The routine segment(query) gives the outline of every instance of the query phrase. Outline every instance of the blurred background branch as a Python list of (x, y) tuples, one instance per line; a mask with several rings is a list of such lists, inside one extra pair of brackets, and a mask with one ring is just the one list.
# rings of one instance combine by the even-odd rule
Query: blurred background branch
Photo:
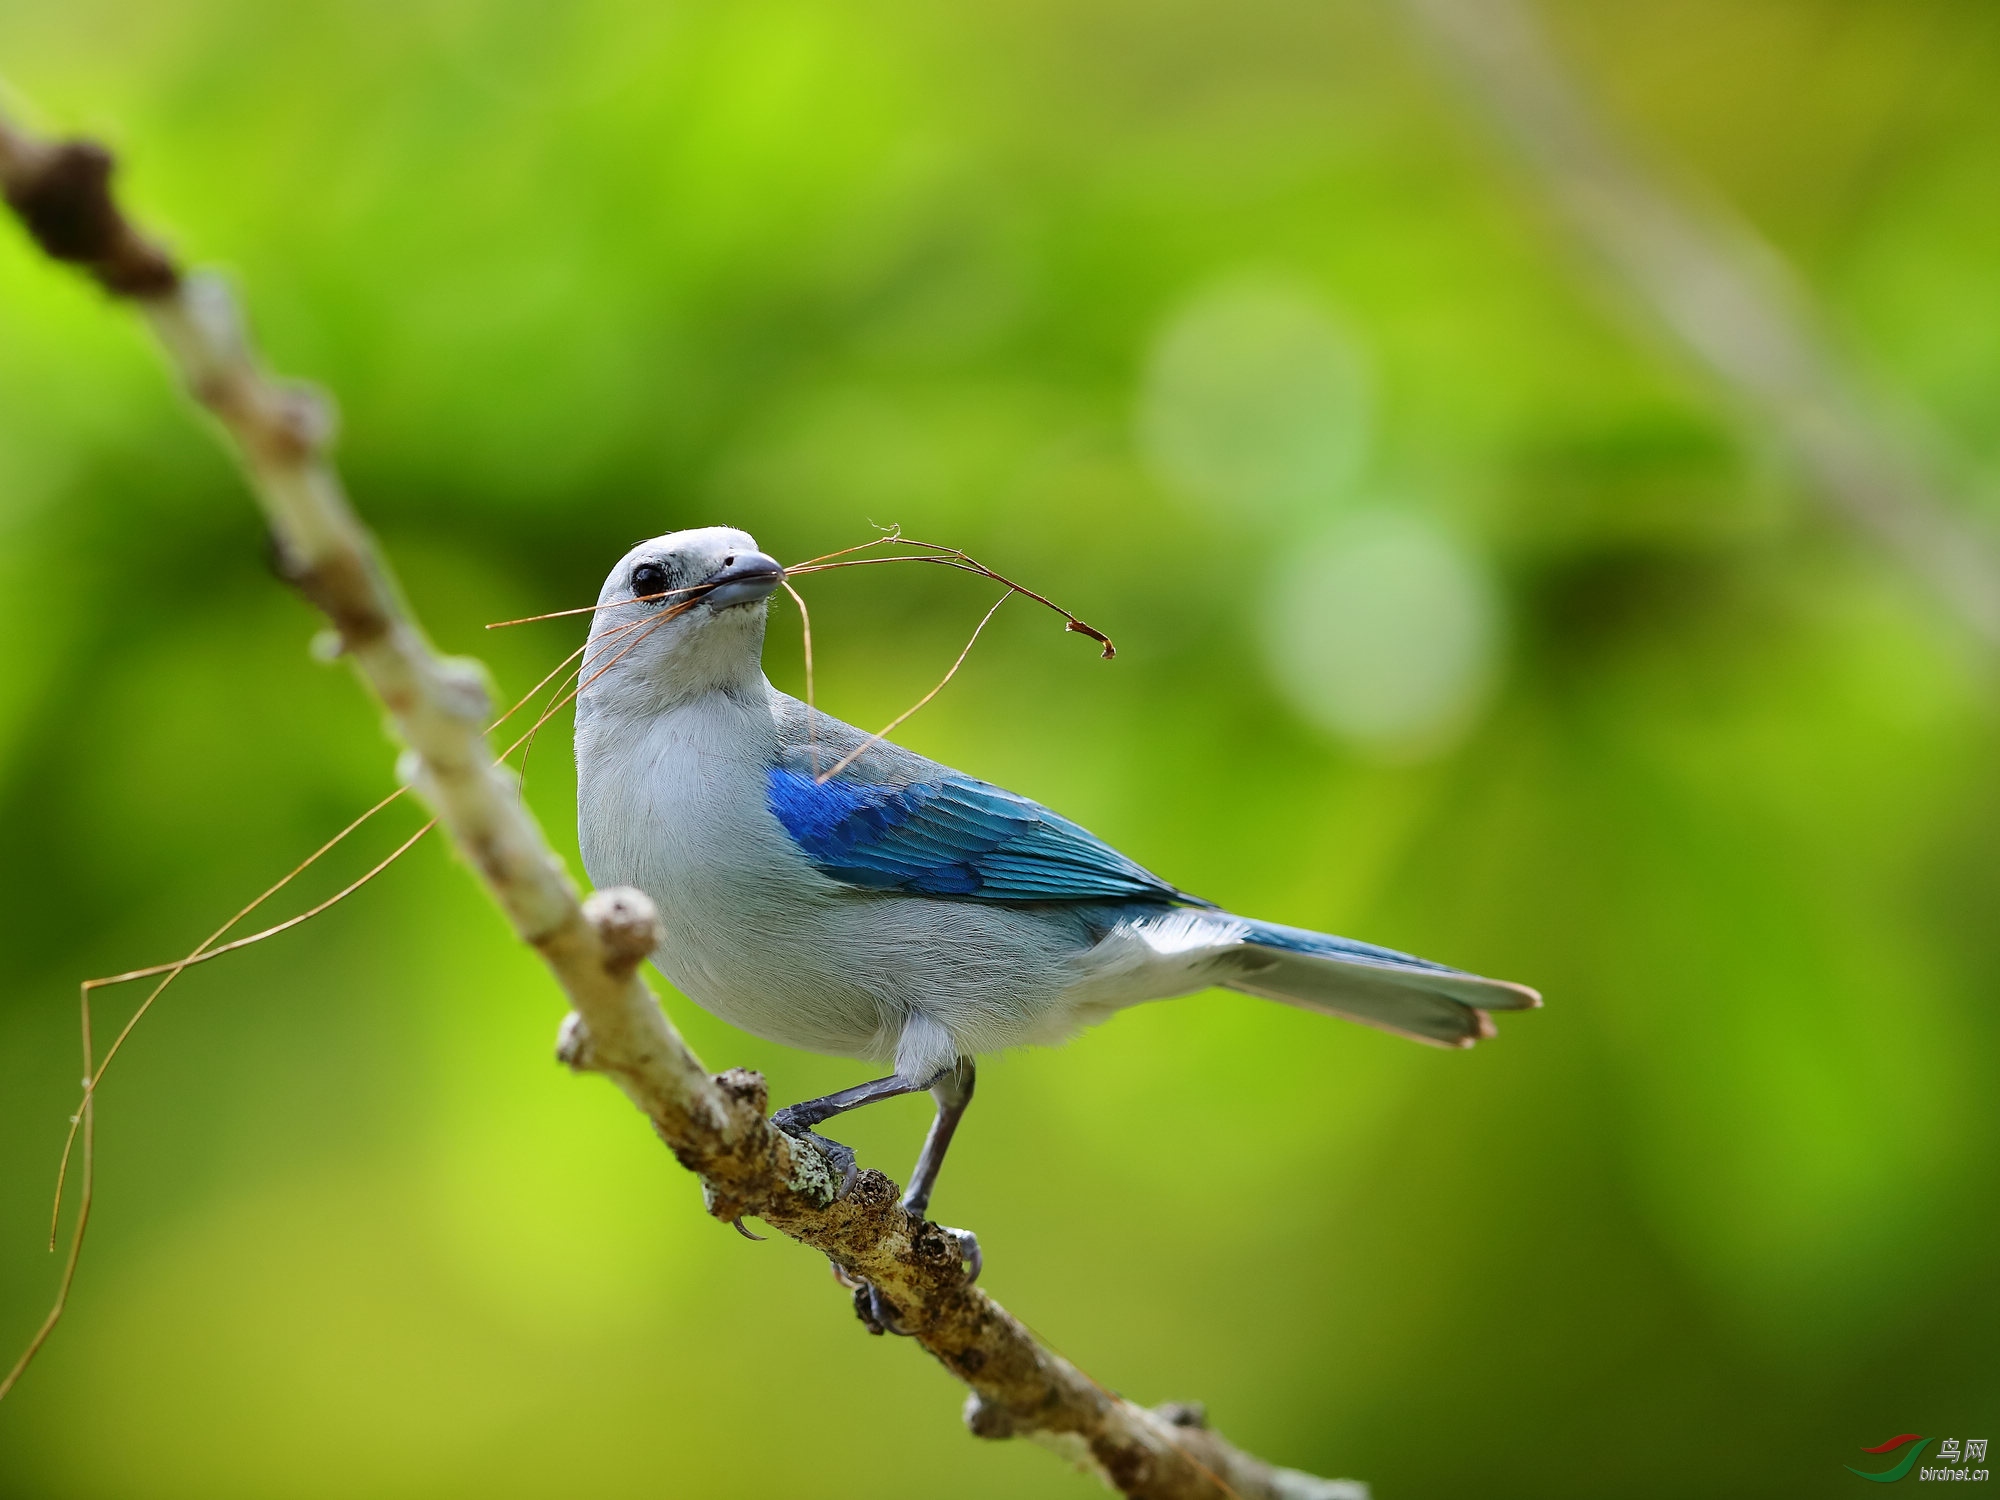
[(1656, 170), (1602, 118), (1552, 46), (1530, 0), (1400, 0), (1403, 7), (1465, 93), (1516, 149), (1544, 195), (1653, 322), (1745, 408), (1755, 429), (1779, 443), (1819, 498), (1862, 533), (1886, 547), (1988, 647), (2000, 647), (2000, 540), (1990, 525), (1936, 482), (1933, 465), (1854, 369), (1781, 256), (1721, 204), (1684, 188)]
[[(1145, 1500), (1366, 1500), (1366, 1486), (1274, 1467), (1227, 1444), (1192, 1405), (1148, 1410), (1109, 1392), (1050, 1349), (968, 1279), (953, 1242), (899, 1205), (897, 1187), (879, 1172), (863, 1172), (843, 1196), (817, 1153), (768, 1126), (763, 1078), (740, 1071), (711, 1078), (668, 1021), (638, 970), (662, 938), (651, 904), (639, 891), (600, 891), (585, 902), (495, 760), (482, 727), (493, 712), (477, 662), (438, 657), (404, 604), (327, 457), (333, 425), (325, 400), (308, 387), (278, 382), (262, 369), (227, 285), (215, 276), (185, 275), (125, 218), (110, 191), (112, 157), (92, 141), (41, 141), (0, 112), (0, 192), (45, 253), (83, 268), (113, 295), (131, 299), (151, 325), (188, 392), (223, 423), (266, 512), (282, 573), (325, 614), (407, 748), (399, 769), (431, 806), (522, 940), (538, 950), (574, 1007), (558, 1051), (569, 1067), (609, 1075), (642, 1111), (683, 1165), (701, 1175), (711, 1212), (726, 1221), (752, 1214), (827, 1255), (851, 1282), (865, 1279), (886, 1295), (910, 1335), (972, 1389), (965, 1421), (980, 1438), (1030, 1437), (1097, 1474), (1113, 1490)], [(86, 1152), (82, 1193), (91, 1193), (92, 1160)]]

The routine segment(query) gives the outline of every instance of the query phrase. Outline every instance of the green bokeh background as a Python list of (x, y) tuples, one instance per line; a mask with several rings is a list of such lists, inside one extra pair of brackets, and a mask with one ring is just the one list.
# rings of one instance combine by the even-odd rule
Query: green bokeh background
[[(584, 602), (634, 538), (727, 521), (789, 559), (866, 539), (872, 520), (965, 545), (1112, 631), (1115, 664), (1031, 609), (1008, 612), (904, 742), (1053, 804), (1168, 876), (1233, 908), (1389, 943), (1541, 986), (1550, 1005), (1462, 1055), (1215, 993), (1126, 1015), (1064, 1049), (991, 1059), (936, 1210), (981, 1232), (993, 1291), (1093, 1375), (1139, 1399), (1200, 1398), (1230, 1436), (1281, 1463), (1368, 1478), (1381, 1496), (1831, 1495), (1861, 1486), (1839, 1467), (1893, 1432), (1977, 1436), (1998, 1425), (2000, 785), (1992, 667), (1894, 566), (1834, 526), (1732, 409), (1627, 321), (1381, 2), (735, 0), (731, 3), (12, 0), (0, 7), (0, 69), (49, 123), (116, 143), (132, 201), (190, 258), (231, 268), (275, 363), (339, 393), (344, 471), (435, 637), (520, 692), (579, 639), (573, 621), (487, 634), (484, 622)], [(100, 1207), (70, 1320), (0, 1416), (0, 1494), (26, 1496), (1088, 1496), (1096, 1485), (1027, 1444), (980, 1444), (957, 1424), (960, 1389), (915, 1349), (863, 1335), (811, 1253), (731, 1235), (612, 1089), (554, 1066), (555, 991), (441, 846), (431, 844), (306, 929), (186, 977), (135, 1039), (102, 1097)], [(272, 580), (242, 485), (129, 320), (7, 228), (0, 249), (0, 1322), (11, 1359), (52, 1292), (45, 1200), (75, 1086), (76, 981), (176, 955), (392, 784), (392, 752), (354, 679), (310, 660), (311, 614)], [(1972, 505), (2000, 478), (2000, 11), (1961, 0), (1565, 0), (1550, 16), (1569, 56), (1618, 120), (1771, 236)], [(1263, 586), (1300, 537), (1368, 494), (1444, 516), (1498, 579), (1507, 635), (1499, 686), (1449, 749), (1387, 759), (1329, 739), (1274, 686), (1257, 620)], [(1158, 330), (1204, 284), (1248, 270), (1313, 290), (1366, 355), (1376, 411), (1365, 469), (1300, 513), (1228, 515), (1179, 499), (1144, 460), (1133, 414)], [(942, 570), (870, 570), (813, 582), (822, 706), (872, 726), (930, 685), (992, 594)], [(762, 1068), (783, 1101), (855, 1082), (861, 1067), (767, 1046), (668, 998), (707, 1063)], [(900, 1177), (927, 1108), (907, 1100), (856, 1116), (845, 1138)], [(574, 850), (566, 735), (549, 731), (527, 789), (558, 845)], [(330, 892), (414, 824), (398, 809), (306, 893)], [(781, 611), (770, 668), (796, 690), (800, 650)]]

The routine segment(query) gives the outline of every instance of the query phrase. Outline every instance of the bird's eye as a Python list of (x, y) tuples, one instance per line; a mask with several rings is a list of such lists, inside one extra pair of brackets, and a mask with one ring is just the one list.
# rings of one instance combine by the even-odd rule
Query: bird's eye
[(723, 558), (723, 567), (733, 566), (736, 558), (732, 555)]
[(667, 571), (659, 563), (645, 562), (634, 568), (631, 577), (631, 588), (635, 597), (643, 598), (664, 594), (668, 587)]

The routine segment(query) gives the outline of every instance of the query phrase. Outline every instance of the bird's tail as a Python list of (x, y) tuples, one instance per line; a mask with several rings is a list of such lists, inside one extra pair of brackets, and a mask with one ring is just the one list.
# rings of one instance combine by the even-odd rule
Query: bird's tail
[(1246, 919), (1230, 919), (1241, 924), (1241, 936), (1231, 946), (1216, 981), (1227, 988), (1324, 1013), (1337, 1015), (1435, 1045), (1465, 1048), (1495, 1032), (1488, 1012), (1539, 1007), (1542, 997), (1526, 986), (1470, 974), (1395, 951), (1316, 932)]

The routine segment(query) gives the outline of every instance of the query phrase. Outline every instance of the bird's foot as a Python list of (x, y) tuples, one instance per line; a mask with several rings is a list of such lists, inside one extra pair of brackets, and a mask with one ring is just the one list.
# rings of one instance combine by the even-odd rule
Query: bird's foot
[[(836, 1278), (853, 1291), (856, 1314), (872, 1334), (912, 1335), (914, 1331), (903, 1325), (898, 1308), (872, 1283), (852, 1276), (836, 1266)], [(970, 1231), (925, 1222), (926, 1228), (936, 1232), (959, 1262), (969, 1267), (963, 1285), (970, 1286), (977, 1280), (983, 1266), (983, 1258), (977, 1237)]]
[(904, 1337), (911, 1336), (912, 1331), (901, 1324), (897, 1308), (871, 1283), (864, 1282), (854, 1292), (854, 1303), (857, 1315), (871, 1334), (879, 1335), (886, 1333)]
[(902, 1324), (898, 1310), (872, 1283), (854, 1275), (836, 1262), (829, 1261), (830, 1268), (836, 1281), (852, 1293), (855, 1312), (870, 1334), (879, 1336), (885, 1333), (911, 1337), (911, 1331)]
[[(872, 1283), (855, 1275), (831, 1260), (830, 1267), (836, 1280), (851, 1292), (856, 1315), (872, 1335), (912, 1336), (913, 1330), (904, 1325), (899, 1308)], [(924, 1220), (918, 1232), (920, 1256), (935, 1263), (937, 1258), (936, 1240), (927, 1251), (920, 1243), (932, 1233), (942, 1242), (944, 1251), (968, 1268), (963, 1285), (970, 1286), (977, 1280), (983, 1266), (983, 1258), (977, 1236), (970, 1231), (937, 1224)]]
[(837, 1181), (834, 1196), (835, 1201), (845, 1197), (852, 1188), (859, 1174), (856, 1153), (851, 1147), (809, 1131), (800, 1130), (787, 1132), (796, 1140), (808, 1143), (818, 1151)]
[(937, 1224), (926, 1217), (927, 1202), (914, 1201), (907, 1194), (901, 1204), (905, 1211), (918, 1219), (942, 1237), (959, 1262), (969, 1267), (964, 1284), (970, 1286), (977, 1281), (983, 1268), (983, 1256), (977, 1236), (971, 1231)]
[(796, 1141), (808, 1143), (822, 1156), (838, 1183), (834, 1196), (836, 1201), (845, 1196), (852, 1187), (858, 1175), (857, 1155), (852, 1148), (817, 1134), (792, 1117), (793, 1111), (787, 1107), (770, 1116), (770, 1123)]
[(972, 1231), (940, 1225), (935, 1225), (939, 1232), (954, 1244), (961, 1262), (968, 1266), (965, 1285), (969, 1286), (977, 1282), (983, 1268), (983, 1256), (977, 1236)]

